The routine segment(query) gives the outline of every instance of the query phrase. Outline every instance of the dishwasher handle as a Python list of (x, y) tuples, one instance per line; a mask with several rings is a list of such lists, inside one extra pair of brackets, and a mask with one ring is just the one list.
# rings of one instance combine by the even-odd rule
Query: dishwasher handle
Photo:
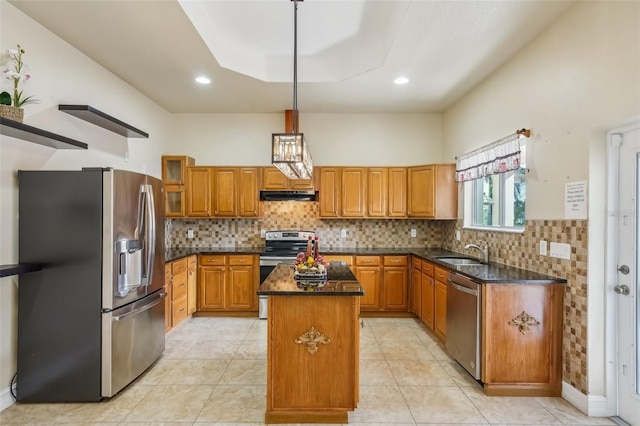
[(453, 288), (457, 290), (471, 295), (476, 296), (478, 295), (478, 291), (476, 290), (461, 286), (449, 280), (448, 282)]

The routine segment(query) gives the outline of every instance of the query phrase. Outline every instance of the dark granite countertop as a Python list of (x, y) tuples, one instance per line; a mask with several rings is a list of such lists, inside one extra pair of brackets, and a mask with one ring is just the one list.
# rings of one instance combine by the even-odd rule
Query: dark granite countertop
[[(352, 247), (325, 249), (321, 247), (321, 254), (328, 255), (332, 254), (339, 255), (414, 255), (450, 270), (457, 272), (474, 280), (490, 283), (537, 284), (545, 284), (566, 283), (567, 280), (494, 262), (481, 265), (454, 265), (440, 261), (437, 257), (473, 257), (460, 253), (438, 248), (404, 248), (400, 247), (378, 248)], [(165, 261), (170, 261), (194, 254), (259, 254), (263, 251), (264, 247), (194, 247), (192, 248), (170, 248), (166, 250)]]
[(294, 279), (294, 265), (278, 264), (266, 279), (259, 287), (257, 293), (260, 295), (282, 295), (335, 296), (360, 296), (364, 295), (364, 290), (358, 282), (349, 267), (340, 265), (333, 263), (327, 269), (327, 277), (326, 281), (298, 281)]

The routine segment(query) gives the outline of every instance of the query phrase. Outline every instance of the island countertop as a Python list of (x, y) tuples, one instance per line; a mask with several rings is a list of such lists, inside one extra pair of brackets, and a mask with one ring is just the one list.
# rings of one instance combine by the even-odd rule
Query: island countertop
[(295, 270), (294, 265), (282, 264), (277, 265), (274, 269), (260, 286), (257, 291), (258, 295), (294, 295), (299, 296), (303, 295), (314, 296), (360, 296), (364, 295), (364, 290), (348, 266), (332, 263), (327, 268), (327, 280), (315, 285), (305, 284), (305, 281), (297, 281), (294, 277)]

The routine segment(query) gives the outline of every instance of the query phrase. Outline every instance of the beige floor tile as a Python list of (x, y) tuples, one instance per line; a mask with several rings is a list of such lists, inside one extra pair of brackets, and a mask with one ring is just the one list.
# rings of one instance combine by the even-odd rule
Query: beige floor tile
[(374, 337), (373, 339), (361, 339), (360, 344), (360, 360), (368, 359), (372, 359), (385, 360), (384, 354), (383, 354), (377, 341)]
[(245, 336), (245, 340), (266, 340), (267, 336), (267, 321), (260, 321), (262, 322), (257, 322), (252, 325)]
[(169, 371), (170, 371), (183, 361), (182, 360), (170, 359), (163, 356), (150, 368), (145, 371), (136, 381), (136, 383), (148, 385), (152, 385), (159, 384), (162, 377)]
[(246, 339), (241, 342), (239, 347), (234, 356), (234, 359), (266, 359), (267, 346), (267, 342), (266, 338), (258, 340), (259, 339), (252, 340)]
[(266, 385), (267, 365), (266, 360), (250, 359), (233, 359), (229, 364), (226, 370), (220, 380), (218, 384), (247, 385)]
[(116, 422), (121, 421), (155, 388), (152, 386), (147, 386), (137, 384), (112, 398), (106, 399), (100, 402), (92, 403), (80, 403), (66, 404), (61, 413), (52, 420), (52, 423), (76, 423), (89, 422), (93, 423), (104, 422)]
[(348, 413), (349, 419), (349, 424), (354, 423), (366, 423), (375, 422), (382, 423), (415, 422), (398, 386), (392, 385), (386, 385), (384, 386), (360, 386), (360, 401), (356, 410)]
[(439, 360), (438, 362), (451, 377), (458, 386), (471, 386), (482, 390), (482, 385), (473, 378), (457, 361), (451, 360)]
[(608, 418), (594, 417), (589, 417), (585, 415), (572, 405), (565, 400), (559, 397), (538, 397), (540, 398), (535, 398), (538, 403), (566, 425), (615, 425), (617, 424)]
[(401, 391), (408, 405), (411, 412), (417, 423), (467, 423), (488, 424), (487, 420), (458, 387), (405, 386), (400, 386)]
[(202, 410), (214, 390), (215, 386), (205, 385), (156, 385), (130, 413), (124, 420), (125, 423), (134, 422), (194, 422)]
[(166, 339), (165, 344), (165, 350), (162, 355), (163, 358), (170, 359), (184, 359), (186, 355), (192, 348), (201, 339), (193, 340), (188, 340)]
[(0, 425), (36, 424), (44, 424), (50, 422), (62, 413), (65, 408), (65, 404), (46, 404), (40, 403), (36, 404), (24, 403), (16, 403), (0, 412)]
[(388, 326), (378, 326), (372, 327), (373, 334), (378, 341), (379, 342), (387, 340), (415, 340), (417, 336), (413, 329), (410, 327), (398, 325), (392, 325)]
[(393, 376), (386, 360), (362, 359), (360, 363), (360, 385), (386, 385), (395, 384), (395, 380)]
[(206, 422), (263, 422), (266, 409), (266, 390), (265, 386), (234, 385), (217, 385), (197, 419), (197, 423)]
[(503, 424), (507, 423), (520, 424), (561, 424), (561, 421), (554, 416), (546, 409), (533, 397), (490, 397), (485, 395), (482, 390), (471, 387), (461, 387), (460, 390), (471, 400), (474, 405), (490, 423)]
[(182, 360), (178, 360), (174, 366), (159, 378), (158, 384), (169, 385), (192, 385), (190, 384), (213, 385), (218, 384), (219, 381), (229, 364), (230, 360), (224, 359), (186, 359)]
[(240, 346), (241, 341), (229, 340), (203, 340), (194, 345), (185, 356), (185, 359), (232, 359)]
[(454, 361), (453, 359), (446, 351), (445, 347), (441, 342), (437, 341), (433, 341), (431, 342), (425, 342), (427, 348), (431, 353), (436, 360)]
[(400, 359), (419, 359), (435, 361), (435, 359), (431, 353), (423, 343), (414, 338), (414, 340), (385, 340), (380, 342), (379, 346), (385, 358), (389, 360)]
[(390, 369), (398, 385), (403, 386), (442, 386), (447, 387), (456, 385), (452, 377), (436, 362), (432, 360), (425, 360), (418, 359), (414, 360), (388, 360)]

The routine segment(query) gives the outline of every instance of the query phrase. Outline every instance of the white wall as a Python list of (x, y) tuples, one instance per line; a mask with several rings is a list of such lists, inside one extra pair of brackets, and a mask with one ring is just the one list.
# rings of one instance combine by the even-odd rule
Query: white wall
[[(5, 64), (7, 50), (20, 43), (26, 51), (24, 59), (29, 65), (32, 77), (23, 87), (26, 95), (34, 95), (41, 103), (26, 106), (24, 123), (87, 143), (88, 150), (59, 150), (0, 135), (0, 264), (18, 263), (17, 232), (18, 185), (16, 171), (22, 169), (77, 169), (90, 166), (105, 166), (143, 172), (160, 177), (160, 156), (168, 139), (169, 114), (128, 85), (46, 30), (4, 0), (0, 0), (0, 50), (3, 55), (0, 62)], [(7, 391), (16, 369), (17, 293), (19, 278), (15, 276), (0, 279), (0, 411), (9, 399)], [(150, 139), (128, 139), (57, 110), (57, 104), (90, 104), (100, 110), (149, 133)], [(10, 81), (2, 79), (0, 90), (8, 90)]]
[(603, 259), (604, 223), (606, 131), (640, 114), (640, 2), (577, 2), (542, 34), (485, 81), (443, 114), (445, 156), (450, 157), (472, 150), (524, 127), (532, 129), (532, 136), (527, 143), (527, 165), (530, 169), (527, 180), (527, 219), (564, 219), (564, 187), (566, 182), (587, 180), (589, 187), (588, 353), (588, 386), (590, 395), (605, 395), (604, 325), (605, 321)]
[[(306, 114), (301, 111), (299, 130), (304, 133), (315, 165), (405, 166), (446, 161), (442, 156), (442, 115), (435, 114)], [(178, 114), (174, 116), (172, 136), (173, 141), (166, 154), (187, 154), (195, 158), (198, 165), (269, 165), (271, 160), (271, 134), (284, 131), (285, 116), (284, 111), (280, 114)], [(448, 162), (455, 161), (451, 157)]]

